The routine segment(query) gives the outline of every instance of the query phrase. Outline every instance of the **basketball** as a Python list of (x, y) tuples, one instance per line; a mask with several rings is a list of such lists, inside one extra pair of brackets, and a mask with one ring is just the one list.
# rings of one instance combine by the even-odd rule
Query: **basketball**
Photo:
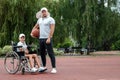
[(30, 35), (34, 38), (39, 38), (39, 29), (36, 28), (32, 29), (32, 30)]

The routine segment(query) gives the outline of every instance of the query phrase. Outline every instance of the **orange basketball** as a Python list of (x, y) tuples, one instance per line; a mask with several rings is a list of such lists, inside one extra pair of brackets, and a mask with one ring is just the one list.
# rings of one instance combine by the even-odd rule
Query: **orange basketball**
[(39, 29), (35, 28), (33, 30), (32, 28), (31, 35), (34, 39), (35, 38), (39, 38)]

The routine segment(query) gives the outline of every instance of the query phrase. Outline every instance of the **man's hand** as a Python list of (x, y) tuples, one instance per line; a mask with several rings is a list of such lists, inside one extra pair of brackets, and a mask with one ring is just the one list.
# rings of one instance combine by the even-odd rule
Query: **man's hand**
[(51, 38), (49, 38), (46, 40), (46, 44), (49, 44), (51, 42)]

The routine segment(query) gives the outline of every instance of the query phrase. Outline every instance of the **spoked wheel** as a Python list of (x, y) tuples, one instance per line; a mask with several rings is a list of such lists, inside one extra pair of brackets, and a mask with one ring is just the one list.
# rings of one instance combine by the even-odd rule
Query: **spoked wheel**
[(12, 52), (7, 53), (5, 57), (4, 64), (4, 66), (7, 72), (11, 74), (16, 74), (14, 73), (18, 72), (20, 66), (20, 62), (18, 54), (16, 52), (12, 51)]
[(22, 75), (24, 75), (26, 71), (27, 72), (30, 72), (30, 66), (28, 58), (24, 57), (22, 57), (22, 62), (21, 60), (22, 66), (21, 65)]

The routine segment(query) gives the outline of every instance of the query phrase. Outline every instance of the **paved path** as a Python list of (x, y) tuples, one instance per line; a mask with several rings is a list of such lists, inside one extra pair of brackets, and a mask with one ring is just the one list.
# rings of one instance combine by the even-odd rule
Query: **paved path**
[(50, 73), (51, 67), (50, 62), (48, 57), (47, 60), (47, 64), (48, 68), (47, 72), (41, 74), (39, 73), (34, 74), (26, 73), (24, 74), (26, 75), (21, 75), (21, 74), (19, 71), (17, 74), (13, 75), (9, 74), (5, 71), (3, 63), (4, 59), (5, 58), (1, 58), (0, 61), (0, 80), (120, 80), (120, 56), (65, 56), (59, 57), (61, 56), (57, 57), (59, 56), (56, 57), (57, 61), (57, 67), (58, 73), (54, 74), (52, 74)]

